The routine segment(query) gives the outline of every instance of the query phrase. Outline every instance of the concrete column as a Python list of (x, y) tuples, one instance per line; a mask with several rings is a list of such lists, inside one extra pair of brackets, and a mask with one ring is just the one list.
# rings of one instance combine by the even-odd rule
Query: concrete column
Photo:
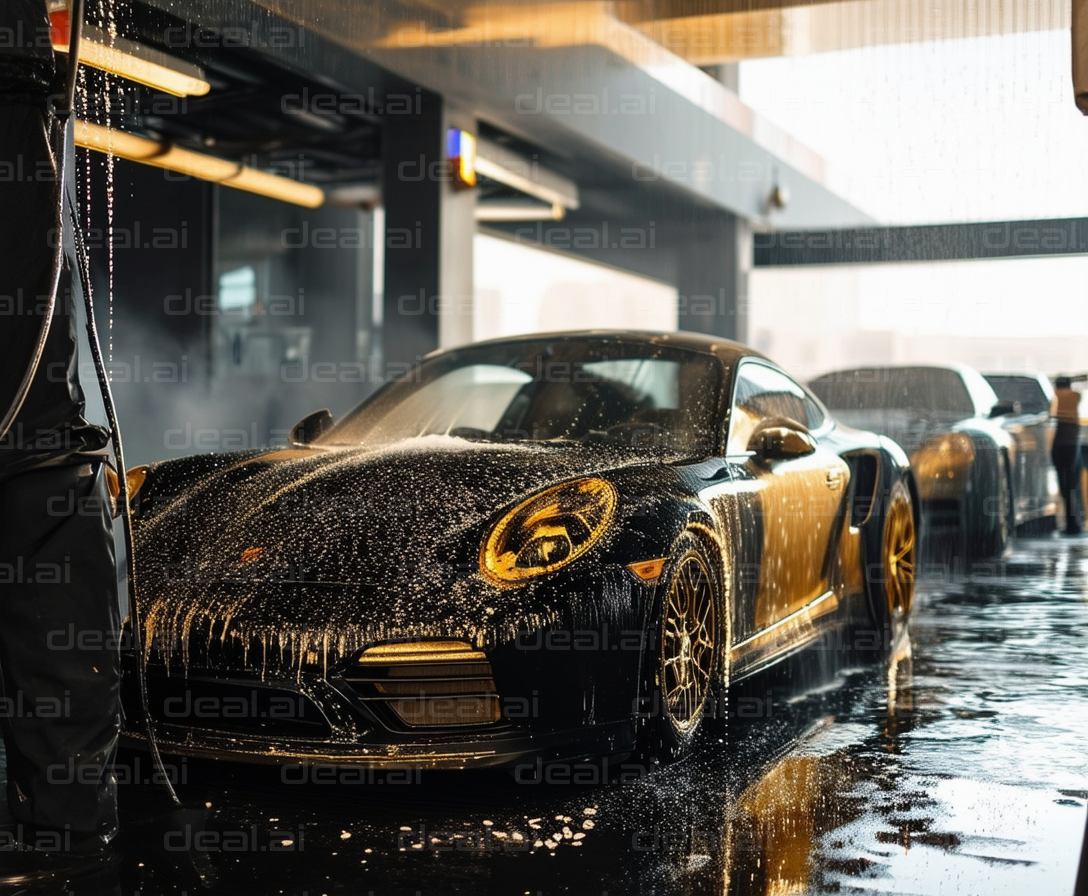
[(678, 329), (715, 335), (743, 342), (747, 339), (748, 278), (751, 267), (752, 249), (750, 228), (745, 220), (726, 213), (708, 214), (678, 229), (670, 236), (676, 252), (676, 284), (679, 296)]
[(445, 141), (447, 127), (458, 127), (475, 134), (475, 119), (463, 111), (447, 105), (438, 97), (420, 92), (412, 115), (386, 116), (383, 134), (383, 200), (385, 220), (383, 352), (386, 365), (410, 364), (437, 347), (461, 344), (472, 341), (473, 299), (473, 237), (475, 233), (475, 191), (454, 188), (446, 164)]
[(386, 367), (413, 363), (438, 346), (439, 332), (437, 297), (440, 292), (441, 207), (443, 147), (443, 115), (441, 98), (418, 90), (414, 95), (414, 107), (406, 114), (390, 114), (385, 117), (382, 135), (383, 173), (383, 198), (385, 227), (383, 325), (383, 354)]
[[(468, 343), (473, 340), (474, 303), (474, 273), (473, 269), (476, 197), (476, 189), (460, 189), (450, 180), (442, 183), (440, 210), (441, 219), (440, 270), (439, 345), (444, 348)], [(450, 128), (457, 128), (475, 135), (477, 128), (474, 116), (447, 103), (444, 110), (443, 135)]]

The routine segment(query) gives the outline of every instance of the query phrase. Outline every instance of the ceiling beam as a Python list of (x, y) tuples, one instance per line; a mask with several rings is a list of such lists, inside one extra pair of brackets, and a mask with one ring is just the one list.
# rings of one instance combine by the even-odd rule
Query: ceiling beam
[(814, 230), (777, 230), (753, 233), (754, 267), (922, 262), (1058, 256), (1088, 254), (1088, 218), (1064, 218), (934, 225)]

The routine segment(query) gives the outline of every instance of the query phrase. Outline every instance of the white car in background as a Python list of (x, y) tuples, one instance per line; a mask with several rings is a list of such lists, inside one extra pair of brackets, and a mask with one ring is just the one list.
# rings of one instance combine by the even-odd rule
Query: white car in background
[[(1018, 371), (1001, 373), (985, 373), (984, 377), (1002, 402), (1013, 402), (1015, 410), (1002, 419), (1004, 427), (1016, 441), (1016, 453), (1011, 470), (1017, 515), (1022, 531), (1051, 531), (1056, 524), (1058, 484), (1056, 471), (1049, 457), (1057, 422), (1053, 419), (1055, 395), (1049, 376), (1037, 371)], [(1081, 417), (1088, 416), (1082, 408)]]

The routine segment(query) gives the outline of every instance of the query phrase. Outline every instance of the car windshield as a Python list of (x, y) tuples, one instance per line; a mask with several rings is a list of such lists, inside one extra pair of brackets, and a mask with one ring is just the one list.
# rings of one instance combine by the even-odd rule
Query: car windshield
[(833, 372), (814, 380), (808, 385), (830, 410), (924, 410), (936, 412), (952, 412), (966, 416), (973, 416), (976, 410), (971, 396), (957, 371), (940, 368), (913, 367), (907, 368), (884, 368), (876, 367)]
[(350, 414), (321, 440), (322, 444), (385, 444), (430, 436), (450, 436), (471, 441), (603, 444), (654, 455), (706, 456), (714, 447), (722, 365), (711, 355), (657, 344), (598, 340), (558, 339), (550, 341), (517, 341), (488, 344), (452, 351), (424, 362), (409, 378), (389, 385)]
[(1048, 413), (1050, 406), (1050, 399), (1038, 381), (1032, 377), (1016, 375), (984, 375), (1000, 400), (1018, 402), (1023, 413), (1029, 414)]

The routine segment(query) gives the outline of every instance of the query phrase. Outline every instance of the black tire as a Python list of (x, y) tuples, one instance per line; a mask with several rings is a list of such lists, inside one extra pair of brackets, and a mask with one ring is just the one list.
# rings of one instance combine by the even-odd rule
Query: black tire
[(978, 475), (975, 485), (975, 499), (970, 505), (967, 531), (970, 533), (966, 550), (969, 572), (974, 562), (1000, 559), (1004, 553), (1012, 535), (1012, 502), (1009, 484), (1009, 465), (1004, 451), (997, 453), (992, 475)]
[(722, 634), (728, 628), (722, 617), (727, 611), (723, 601), (719, 565), (712, 560), (701, 539), (689, 530), (678, 538), (656, 589), (651, 627), (652, 636), (643, 683), (642, 713), (639, 752), (662, 761), (678, 759), (687, 753), (713, 702), (727, 684)]
[(1004, 499), (1006, 515), (1006, 544), (1014, 541), (1018, 532), (1018, 527), (1016, 521), (1016, 510), (1015, 491), (1013, 486), (1014, 478), (1014, 469), (1007, 452), (1002, 452), (1005, 476), (1005, 495)]
[(886, 655), (897, 646), (905, 634), (913, 603), (916, 569), (919, 556), (919, 543), (916, 512), (907, 478), (901, 477), (893, 483), (880, 505), (881, 513), (868, 523), (865, 541), (865, 569), (871, 619), (876, 630), (869, 637), (859, 636), (858, 641), (864, 652)]
[(1049, 515), (1022, 522), (1015, 530), (1015, 538), (1030, 538), (1045, 537), (1054, 533), (1058, 527), (1057, 516)]

